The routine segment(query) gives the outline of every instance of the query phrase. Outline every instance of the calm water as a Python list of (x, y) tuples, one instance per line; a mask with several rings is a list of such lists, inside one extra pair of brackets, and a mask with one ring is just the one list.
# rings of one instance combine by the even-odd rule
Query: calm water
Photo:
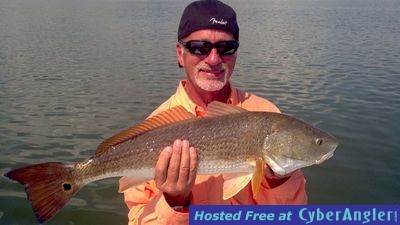
[[(183, 73), (176, 65), (174, 48), (179, 17), (187, 1), (81, 0), (0, 0), (0, 174), (20, 166), (47, 161), (76, 162), (92, 155), (97, 145), (105, 138), (140, 121), (173, 92), (179, 79), (183, 78)], [(335, 135), (341, 142), (334, 157), (323, 165), (305, 170), (310, 203), (319, 204), (399, 204), (400, 197), (400, 0), (324, 0), (273, 0), (227, 1), (237, 10), (241, 31), (241, 44), (237, 66), (233, 79), (234, 84), (273, 101), (286, 113), (303, 119)], [(127, 224), (126, 209), (117, 191), (116, 178), (89, 184), (48, 224), (66, 225), (109, 224)], [(0, 177), (0, 224), (37, 224), (21, 186)]]

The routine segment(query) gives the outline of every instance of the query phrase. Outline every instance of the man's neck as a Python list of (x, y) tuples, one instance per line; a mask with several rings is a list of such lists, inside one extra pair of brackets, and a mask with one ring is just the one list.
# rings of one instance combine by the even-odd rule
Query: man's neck
[(220, 90), (213, 92), (205, 91), (201, 89), (196, 87), (189, 82), (187, 82), (184, 88), (189, 96), (197, 105), (206, 106), (211, 102), (214, 101), (218, 101), (226, 103), (227, 102), (229, 97), (230, 97), (231, 89), (229, 83), (226, 85)]

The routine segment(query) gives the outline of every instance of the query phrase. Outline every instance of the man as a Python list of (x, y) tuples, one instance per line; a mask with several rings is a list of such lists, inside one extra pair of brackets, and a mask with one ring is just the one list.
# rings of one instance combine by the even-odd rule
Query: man
[[(209, 102), (218, 101), (239, 106), (251, 111), (264, 111), (279, 112), (278, 108), (267, 100), (233, 87), (230, 80), (236, 62), (239, 36), (239, 30), (236, 19), (236, 14), (230, 6), (215, 0), (204, 0), (190, 3), (184, 10), (178, 30), (178, 41), (176, 47), (176, 52), (179, 66), (184, 68), (187, 79), (180, 82), (176, 92), (172, 96), (150, 115), (150, 117), (160, 112), (178, 105), (185, 107), (188, 111), (197, 116), (203, 115)], [(266, 175), (256, 199), (253, 199), (250, 183), (234, 197), (223, 201), (222, 194), (223, 175), (205, 176), (197, 176), (197, 157), (195, 149), (191, 147), (187, 140), (176, 140), (173, 144), (162, 151), (156, 164), (154, 181), (124, 190), (125, 201), (129, 209), (129, 224), (188, 224), (188, 215), (187, 208), (189, 204), (212, 204), (227, 205), (250, 204), (307, 204), (304, 175), (299, 170), (287, 177), (276, 177), (269, 168), (265, 166)]]

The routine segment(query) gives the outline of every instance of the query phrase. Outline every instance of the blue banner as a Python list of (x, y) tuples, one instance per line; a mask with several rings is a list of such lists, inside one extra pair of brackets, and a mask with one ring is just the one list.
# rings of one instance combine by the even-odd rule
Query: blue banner
[(231, 206), (195, 205), (191, 205), (189, 209), (190, 225), (211, 224), (247, 225), (265, 224), (272, 225), (290, 225), (295, 224), (297, 225), (308, 224), (312, 225), (317, 224), (364, 224), (373, 225), (377, 224), (382, 225), (399, 224), (400, 209), (400, 205), (313, 205), (291, 206), (272, 206), (268, 205), (258, 206)]

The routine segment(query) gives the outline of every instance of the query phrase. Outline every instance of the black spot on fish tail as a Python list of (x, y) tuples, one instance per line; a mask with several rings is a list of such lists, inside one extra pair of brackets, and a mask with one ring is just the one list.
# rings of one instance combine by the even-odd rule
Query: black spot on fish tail
[(63, 186), (63, 190), (66, 191), (71, 191), (72, 189), (72, 188), (71, 184), (67, 183), (64, 183)]

